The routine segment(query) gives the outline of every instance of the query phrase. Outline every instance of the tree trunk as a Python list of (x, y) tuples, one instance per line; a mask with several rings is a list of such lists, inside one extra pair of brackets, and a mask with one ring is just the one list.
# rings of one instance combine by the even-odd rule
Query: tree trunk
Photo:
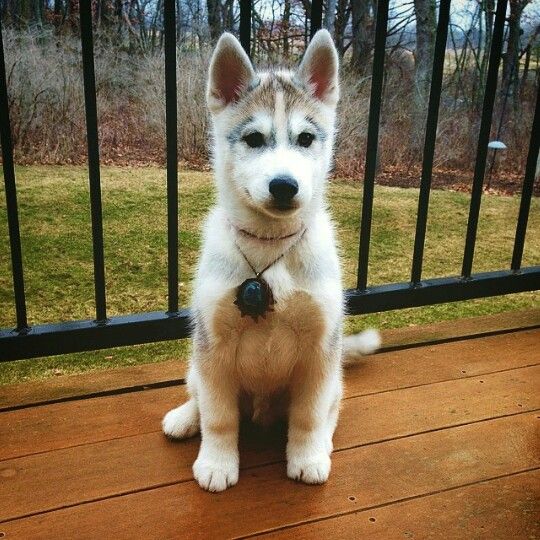
[(233, 31), (234, 19), (234, 14), (233, 10), (234, 8), (232, 0), (225, 0), (222, 5), (222, 18), (221, 16), (222, 24), (222, 30)]
[(329, 31), (332, 36), (336, 35), (335, 34), (336, 6), (336, 0), (327, 0), (326, 9), (323, 22), (323, 27)]
[(416, 40), (415, 63), (415, 82), (418, 99), (424, 103), (429, 92), (430, 79), (431, 75), (431, 66), (433, 57), (436, 28), (436, 5), (434, 0), (414, 0), (416, 19)]
[(302, 4), (304, 8), (304, 48), (307, 48), (309, 41), (309, 33), (311, 17), (311, 0), (302, 0)]
[(352, 24), (352, 50), (351, 67), (362, 74), (368, 67), (373, 44), (373, 23), (370, 11), (370, 4), (369, 0), (351, 0)]
[(220, 0), (207, 0), (208, 24), (211, 38), (212, 42), (216, 42), (222, 32), (222, 27), (220, 13)]
[(64, 11), (63, 7), (63, 3), (62, 0), (54, 0), (54, 3), (53, 14), (54, 12), (53, 23), (57, 29), (58, 28), (62, 25), (64, 17), (63, 16)]
[(412, 126), (412, 149), (415, 151), (421, 149), (422, 137), (424, 130), (425, 117), (429, 95), (430, 82), (436, 32), (436, 4), (435, 0), (414, 0), (414, 5), (416, 21), (416, 38), (415, 61), (414, 84), (414, 108)]
[(348, 21), (350, 16), (350, 12), (348, 0), (337, 0), (337, 6), (335, 24), (334, 26), (335, 30), (334, 39), (339, 56), (343, 57), (345, 50), (344, 42), (345, 30), (348, 24)]
[(21, 0), (20, 4), (19, 15), (22, 22), (28, 25), (33, 26), (42, 26), (42, 8), (40, 0)]
[(113, 22), (113, 15), (112, 11), (113, 5), (110, 0), (100, 0), (98, 4), (99, 10), (98, 15), (99, 19), (98, 20), (98, 24), (102, 26), (107, 28), (111, 26)]
[(284, 8), (282, 20), (283, 44), (283, 53), (285, 58), (288, 58), (289, 54), (289, 35), (288, 37), (290, 23), (291, 7), (291, 0), (285, 0), (284, 4)]
[(510, 0), (510, 15), (508, 21), (508, 36), (507, 51), (503, 58), (503, 69), (501, 91), (504, 96), (513, 97), (514, 105), (517, 105), (519, 72), (519, 50), (521, 29), (520, 25), (522, 12), (527, 2), (519, 0)]
[(66, 9), (66, 19), (68, 27), (72, 32), (78, 32), (79, 8), (79, 4), (77, 0), (66, 0), (67, 4)]

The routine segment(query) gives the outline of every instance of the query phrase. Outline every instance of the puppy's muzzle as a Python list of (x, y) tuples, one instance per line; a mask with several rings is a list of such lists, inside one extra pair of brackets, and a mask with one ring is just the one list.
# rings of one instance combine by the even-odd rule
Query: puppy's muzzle
[(296, 207), (297, 206), (294, 199), (299, 190), (298, 182), (293, 178), (289, 176), (280, 176), (271, 180), (269, 184), (269, 190), (272, 197), (274, 207), (280, 210), (288, 210)]

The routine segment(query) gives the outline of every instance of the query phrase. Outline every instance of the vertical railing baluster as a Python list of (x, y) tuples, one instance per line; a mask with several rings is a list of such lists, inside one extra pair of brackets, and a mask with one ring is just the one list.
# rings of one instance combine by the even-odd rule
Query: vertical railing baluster
[(367, 284), (369, 250), (373, 204), (374, 185), (377, 166), (378, 142), (384, 71), (386, 38), (388, 18), (389, 0), (380, 0), (377, 7), (377, 17), (375, 35), (375, 46), (371, 87), (369, 120), (363, 191), (362, 212), (360, 232), (358, 273), (357, 280), (357, 288), (365, 291)]
[(462, 276), (466, 278), (470, 277), (472, 269), (483, 186), (486, 166), (486, 162), (493, 112), (497, 89), (497, 81), (503, 43), (503, 34), (508, 0), (498, 0), (489, 58), (488, 70), (484, 94), (482, 114), (478, 140), (476, 159), (466, 237), (462, 269)]
[(252, 9), (252, 0), (240, 0), (240, 26), (239, 30), (240, 34), (240, 41), (242, 46), (249, 57), (251, 57), (251, 31)]
[(511, 266), (511, 270), (518, 271), (521, 267), (524, 245), (533, 187), (539, 162), (540, 134), (540, 83), (537, 89), (536, 104), (526, 165), (517, 224)]
[(16, 327), (19, 332), (28, 328), (25, 293), (20, 233), (19, 224), (17, 196), (10, 122), (5, 63), (3, 46), (2, 23), (0, 19), (0, 140), (2, 148), (3, 171), (6, 199), (13, 282), (16, 314)]
[(167, 205), (168, 263), (168, 312), (173, 313), (177, 312), (179, 304), (178, 295), (179, 272), (178, 267), (178, 150), (177, 119), (176, 42), (176, 0), (164, 0), (165, 61), (166, 116)]
[(434, 54), (433, 67), (424, 145), (421, 181), (420, 187), (415, 237), (411, 275), (411, 283), (418, 283), (421, 279), (429, 202), (432, 177), (433, 162), (435, 149), (441, 92), (442, 85), (451, 0), (441, 0), (439, 8), (439, 17), (438, 21)]
[(92, 15), (91, 0), (80, 0), (80, 17), (82, 52), (85, 107), (87, 136), (88, 158), (92, 230), (96, 319), (99, 323), (106, 321), (106, 305), (103, 233), (99, 147), (95, 76), (93, 48)]
[(317, 31), (322, 27), (322, 18), (323, 4), (322, 0), (312, 0), (311, 10), (310, 33), (310, 38), (312, 38)]

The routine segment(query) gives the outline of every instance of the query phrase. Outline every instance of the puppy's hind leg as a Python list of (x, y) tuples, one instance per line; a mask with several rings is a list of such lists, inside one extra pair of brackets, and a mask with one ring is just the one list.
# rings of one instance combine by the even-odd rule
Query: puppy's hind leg
[(195, 398), (191, 398), (184, 404), (168, 412), (164, 417), (162, 421), (162, 429), (166, 436), (175, 439), (182, 439), (192, 437), (199, 433), (200, 429), (200, 422), (198, 405)]
[(194, 375), (193, 370), (189, 372), (187, 385), (191, 398), (184, 404), (168, 412), (164, 417), (162, 421), (162, 429), (166, 436), (175, 439), (182, 439), (192, 437), (199, 433), (200, 429), (200, 416), (195, 385), (193, 379)]

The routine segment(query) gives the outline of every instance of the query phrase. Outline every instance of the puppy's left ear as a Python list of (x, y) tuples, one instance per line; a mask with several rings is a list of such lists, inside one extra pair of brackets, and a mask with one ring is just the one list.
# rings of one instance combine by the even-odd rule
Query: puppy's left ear
[(335, 106), (339, 99), (339, 61), (337, 52), (330, 34), (327, 30), (322, 29), (315, 34), (308, 47), (302, 60), (297, 73), (296, 78), (310, 89), (314, 96), (316, 98), (329, 106)]

